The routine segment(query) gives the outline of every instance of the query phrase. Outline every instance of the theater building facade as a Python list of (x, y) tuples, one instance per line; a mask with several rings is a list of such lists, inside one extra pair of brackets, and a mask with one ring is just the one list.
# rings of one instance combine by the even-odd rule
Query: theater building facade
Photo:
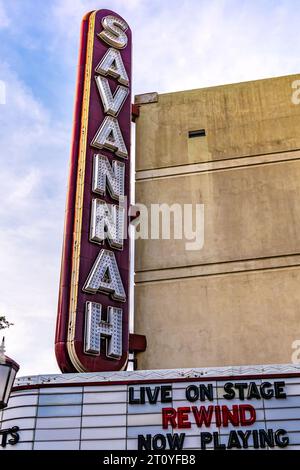
[(139, 115), (136, 121), (136, 200), (147, 205), (155, 203), (179, 204), (200, 203), (204, 204), (204, 244), (201, 250), (186, 250), (185, 240), (136, 240), (135, 330), (147, 336), (147, 350), (138, 356), (137, 364), (140, 369), (182, 367), (213, 366), (255, 364), (290, 363), (293, 352), (292, 344), (300, 338), (299, 324), (300, 298), (299, 282), (300, 224), (300, 126), (300, 107), (295, 90), (300, 74), (276, 78), (160, 95), (154, 94), (142, 95), (135, 98), (139, 106)]
[[(62, 374), (17, 377), (7, 408), (1, 411), (0, 450), (29, 450), (60, 449), (71, 450), (300, 449), (300, 289), (300, 92), (300, 75), (295, 75), (165, 94), (153, 92), (131, 97), (131, 75), (132, 37), (129, 24), (110, 9), (87, 13), (82, 22), (71, 156), (55, 345), (56, 356)], [(144, 210), (150, 215), (154, 206), (159, 210), (169, 208), (170, 236), (155, 236), (143, 226), (134, 243), (124, 234), (140, 228)], [(182, 208), (199, 207), (201, 231), (193, 230), (195, 237), (173, 236), (178, 227), (174, 206)], [(135, 156), (131, 151), (131, 126), (135, 126)], [(133, 192), (135, 166), (135, 198)]]

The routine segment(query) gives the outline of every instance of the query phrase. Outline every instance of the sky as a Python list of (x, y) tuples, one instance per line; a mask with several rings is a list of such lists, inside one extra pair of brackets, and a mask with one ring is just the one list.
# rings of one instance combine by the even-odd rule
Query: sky
[(0, 175), (1, 199), (0, 210), (0, 315), (4, 314), (15, 325), (5, 332), (7, 354), (21, 365), (19, 376), (59, 372), (54, 353), (54, 341), (66, 194), (80, 25), (82, 16), (90, 10), (108, 8), (120, 14), (129, 24), (133, 33), (133, 95), (153, 91), (163, 93), (291, 74), (300, 72), (299, 34), (300, 10), (296, 0), (49, 0), (0, 0)]

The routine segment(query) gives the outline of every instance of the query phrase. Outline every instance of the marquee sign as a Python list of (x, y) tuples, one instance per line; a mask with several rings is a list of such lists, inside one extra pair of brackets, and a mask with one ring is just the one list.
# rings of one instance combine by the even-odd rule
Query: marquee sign
[(84, 372), (121, 370), (127, 364), (129, 343), (129, 241), (127, 235), (127, 226), (130, 192), (130, 134), (131, 112), (131, 32), (127, 23), (117, 14), (108, 10), (100, 10), (89, 14), (83, 19), (82, 26), (70, 171), (65, 227), (56, 336), (56, 354), (59, 366), (63, 372)]
[(286, 381), (266, 381), (258, 383), (254, 381), (228, 381), (222, 384), (218, 389), (213, 382), (202, 384), (190, 384), (183, 389), (185, 402), (178, 403), (180, 406), (170, 406), (173, 402), (173, 390), (172, 385), (151, 387), (141, 387), (137, 390), (133, 387), (129, 387), (129, 403), (137, 405), (154, 404), (160, 399), (161, 406), (162, 432), (154, 435), (150, 433), (138, 435), (138, 450), (164, 450), (168, 448), (174, 450), (183, 450), (188, 431), (194, 428), (194, 433), (199, 436), (198, 449), (205, 450), (211, 446), (214, 450), (260, 448), (286, 448), (289, 444), (289, 438), (287, 430), (281, 427), (276, 429), (266, 427), (266, 423), (260, 421), (258, 417), (260, 412), (256, 408), (260, 408), (259, 403), (266, 400), (271, 400), (274, 407), (282, 407), (282, 399), (287, 399), (286, 389)]
[(7, 447), (22, 450), (37, 449), (108, 450), (173, 451), (221, 449), (238, 450), (256, 449), (285, 450), (300, 449), (300, 365), (266, 365), (262, 366), (227, 367), (223, 368), (108, 372), (28, 377), (18, 379), (7, 408), (3, 411), (2, 430), (10, 436), (2, 441)]

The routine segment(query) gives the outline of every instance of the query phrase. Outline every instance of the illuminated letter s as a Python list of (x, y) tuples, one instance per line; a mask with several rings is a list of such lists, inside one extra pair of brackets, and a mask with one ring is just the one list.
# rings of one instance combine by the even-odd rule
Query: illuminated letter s
[(111, 46), (118, 49), (122, 49), (126, 47), (128, 40), (127, 36), (125, 32), (128, 28), (127, 23), (123, 20), (117, 17), (109, 15), (102, 19), (103, 31), (97, 35), (102, 39), (102, 40)]

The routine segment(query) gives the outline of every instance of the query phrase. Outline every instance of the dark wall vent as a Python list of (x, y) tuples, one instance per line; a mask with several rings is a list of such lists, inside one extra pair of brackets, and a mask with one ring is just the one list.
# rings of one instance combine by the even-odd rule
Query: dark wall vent
[(205, 129), (200, 129), (198, 130), (193, 130), (188, 132), (188, 136), (189, 138), (200, 137), (206, 136), (206, 134)]

